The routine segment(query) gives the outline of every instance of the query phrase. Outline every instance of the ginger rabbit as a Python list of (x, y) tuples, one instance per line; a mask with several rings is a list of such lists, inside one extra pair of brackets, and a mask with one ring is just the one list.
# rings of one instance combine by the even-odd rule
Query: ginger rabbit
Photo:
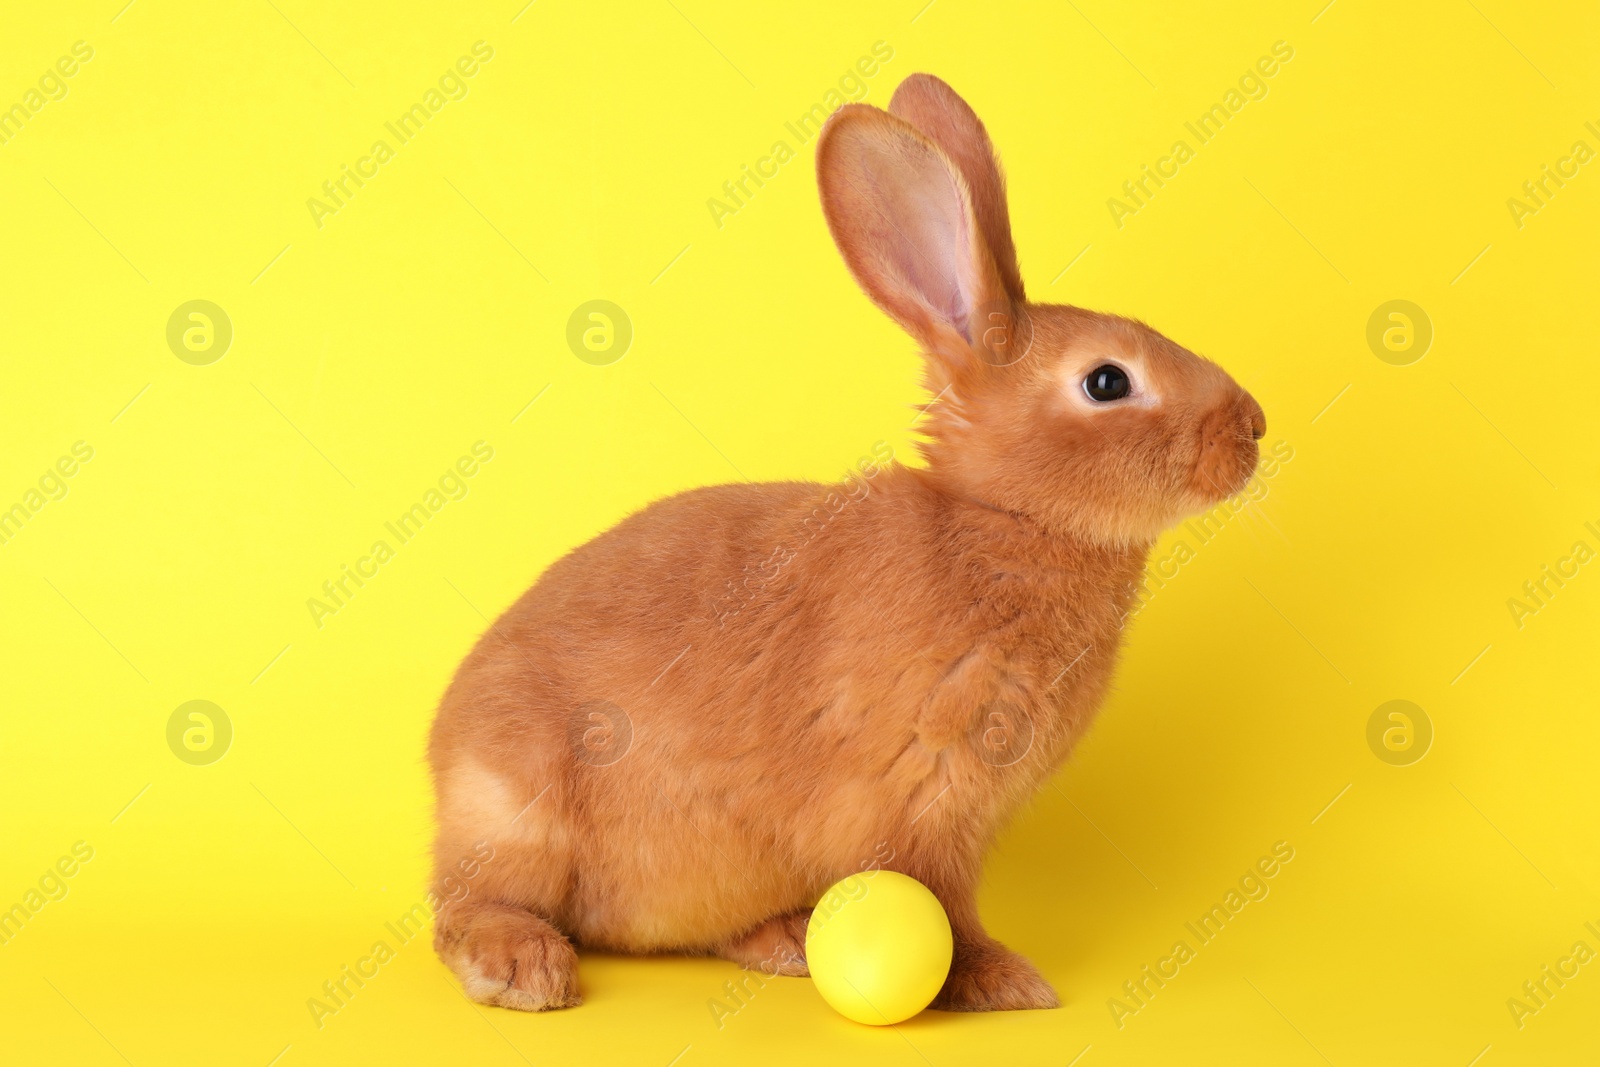
[(887, 111), (851, 103), (830, 117), (816, 147), (821, 202), (834, 240), (861, 288), (922, 347), (929, 393), (922, 466), (887, 463), (824, 506), (830, 487), (800, 482), (705, 487), (653, 503), (558, 561), (479, 639), (444, 696), (431, 737), (441, 881), (481, 841), (494, 849), (466, 895), (446, 900), (436, 918), (436, 948), (475, 1000), (530, 1011), (579, 1004), (577, 945), (612, 951), (716, 954), (751, 967), (802, 975), (805, 916), (830, 883), (875, 864), (921, 879), (943, 902), (955, 934), (953, 966), (934, 1008), (970, 1011), (1056, 1007), (1056, 993), (1025, 958), (986, 935), (974, 899), (984, 855), (1012, 813), (1058, 770), (1102, 703), (1145, 556), (1162, 529), (1241, 490), (1253, 473), (1266, 423), (1260, 405), (1220, 368), (1131, 319), (1026, 300), (1010, 229), (1003, 179), (984, 125), (943, 81), (918, 73), (899, 86)]

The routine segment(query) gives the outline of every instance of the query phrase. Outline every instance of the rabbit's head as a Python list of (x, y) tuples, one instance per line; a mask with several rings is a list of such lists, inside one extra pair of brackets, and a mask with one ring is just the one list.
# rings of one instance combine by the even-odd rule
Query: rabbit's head
[(832, 235), (852, 273), (869, 296), (920, 343), (926, 356), (926, 384), (935, 397), (928, 411), (924, 449), (930, 473), (947, 492), (1099, 541), (1124, 544), (1152, 540), (1166, 527), (1241, 490), (1254, 472), (1265, 425), (1263, 410), (1224, 370), (1137, 321), (1063, 305), (1027, 302), (1010, 231), (1004, 181), (987, 134), (973, 110), (940, 79), (915, 73), (898, 87), (887, 112), (862, 104), (848, 104), (831, 117), (818, 141), (817, 166), (822, 203)]

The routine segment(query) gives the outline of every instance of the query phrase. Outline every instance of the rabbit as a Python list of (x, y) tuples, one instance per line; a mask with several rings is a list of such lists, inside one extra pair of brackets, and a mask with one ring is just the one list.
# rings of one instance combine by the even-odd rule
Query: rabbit
[[(936, 76), (911, 74), (885, 110), (855, 102), (834, 111), (817, 139), (816, 171), (825, 219), (844, 261), (864, 292), (921, 346), (929, 394), (918, 465), (874, 461), (846, 488), (795, 481), (703, 487), (654, 502), (560, 559), (480, 637), (443, 696), (428, 745), (437, 798), (435, 949), (474, 1001), (535, 1012), (580, 1004), (576, 946), (611, 952), (713, 955), (772, 974), (804, 975), (806, 917), (831, 884), (867, 868), (893, 869), (922, 881), (944, 906), (953, 934), (953, 962), (932, 1008), (969, 1011), (1056, 1008), (1057, 993), (1026, 958), (986, 934), (974, 897), (985, 853), (1014, 812), (1059, 769), (1103, 701), (1148, 551), (1162, 530), (1244, 489), (1256, 466), (1266, 421), (1259, 403), (1218, 366), (1131, 319), (1026, 299), (1010, 229), (1004, 179), (985, 127), (964, 100)], [(462, 883), (460, 857), (492, 854)]]

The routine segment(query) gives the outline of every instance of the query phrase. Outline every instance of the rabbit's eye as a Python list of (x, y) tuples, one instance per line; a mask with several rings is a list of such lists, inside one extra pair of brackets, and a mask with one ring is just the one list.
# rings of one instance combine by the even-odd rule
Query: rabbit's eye
[(1108, 402), (1126, 397), (1130, 391), (1130, 382), (1128, 376), (1121, 368), (1107, 364), (1094, 369), (1084, 380), (1084, 390), (1091, 399), (1097, 402)]

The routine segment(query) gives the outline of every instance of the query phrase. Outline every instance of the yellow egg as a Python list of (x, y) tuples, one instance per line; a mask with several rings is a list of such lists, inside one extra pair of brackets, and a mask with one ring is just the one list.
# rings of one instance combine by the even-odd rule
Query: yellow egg
[(952, 933), (946, 913), (933, 893), (915, 879), (895, 872), (876, 870), (850, 876), (830, 887), (814, 909), (806, 933), (806, 958), (814, 983), (826, 1002), (841, 1014), (857, 1022), (874, 1025), (896, 1024), (925, 1009), (944, 984), (952, 960)]

